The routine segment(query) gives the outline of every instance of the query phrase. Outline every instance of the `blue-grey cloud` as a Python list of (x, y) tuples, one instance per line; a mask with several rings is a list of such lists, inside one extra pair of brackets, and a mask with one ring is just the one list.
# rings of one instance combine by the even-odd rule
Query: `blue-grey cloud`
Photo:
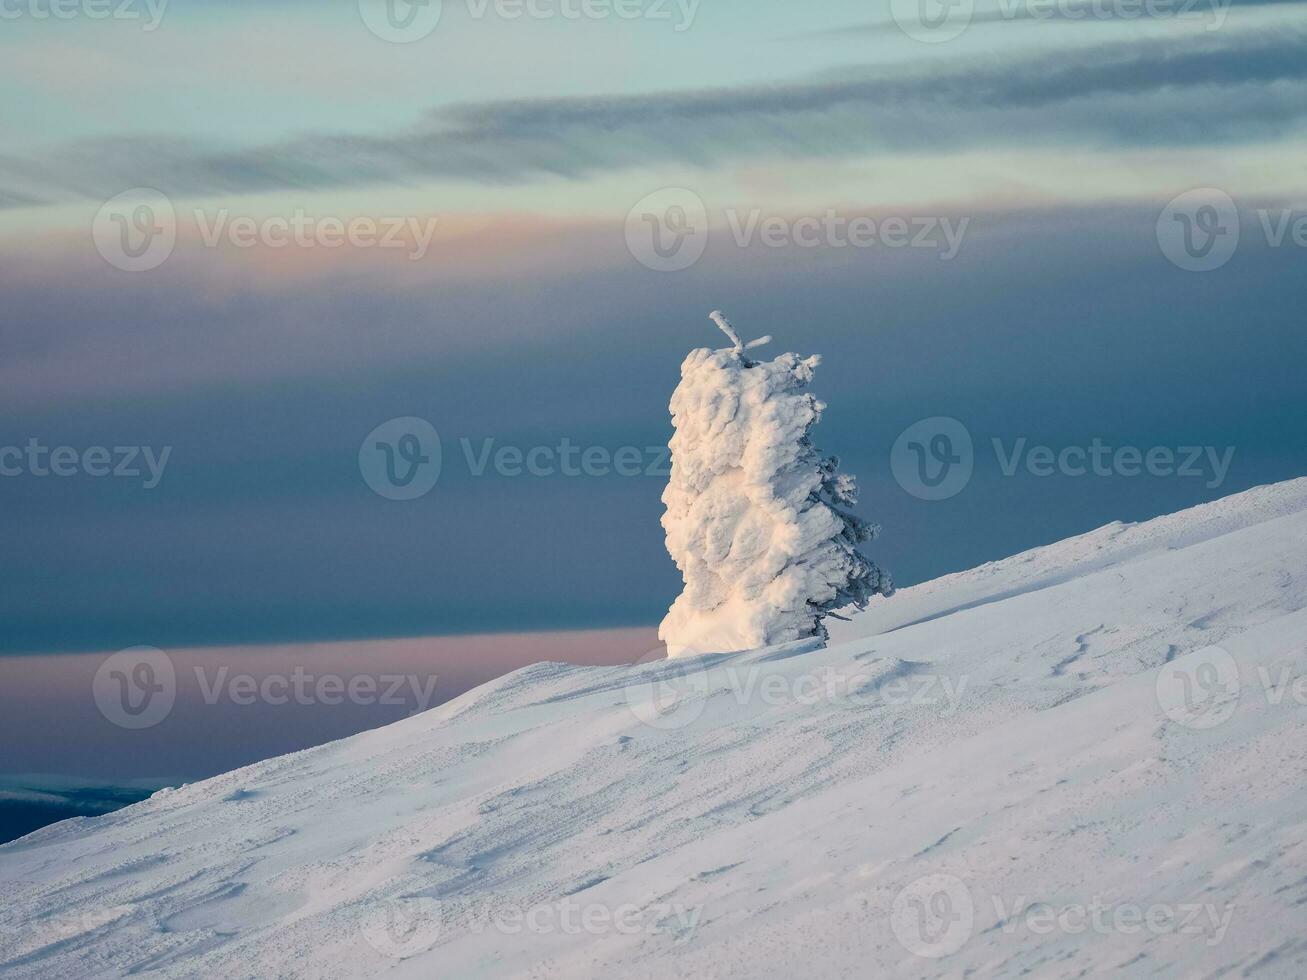
[(627, 168), (672, 163), (709, 166), (768, 156), (786, 158), (834, 157), (870, 152), (926, 152), (990, 146), (1178, 146), (1244, 140), (1278, 140), (1299, 130), (1307, 113), (1307, 31), (1274, 32), (1108, 44), (1012, 60), (982, 59), (959, 64), (847, 70), (839, 78), (778, 85), (637, 96), (523, 100), (461, 105), (432, 112), (410, 130), (383, 135), (317, 134), (253, 148), (214, 148), (192, 139), (148, 136), (81, 141), (40, 160), (0, 155), (0, 182), (30, 196), (104, 198), (127, 187), (147, 185), (181, 196), (235, 192), (397, 184), (441, 177), (501, 185), (549, 176), (575, 178)]
[(30, 207), (50, 203), (45, 199), (28, 194), (0, 187), (0, 210)]

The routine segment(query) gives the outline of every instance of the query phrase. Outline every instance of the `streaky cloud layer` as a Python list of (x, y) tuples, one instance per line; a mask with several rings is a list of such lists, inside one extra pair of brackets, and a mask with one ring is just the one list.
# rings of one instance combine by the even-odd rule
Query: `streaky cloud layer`
[(520, 100), (460, 105), (431, 111), (412, 129), (388, 134), (324, 133), (254, 147), (222, 148), (183, 136), (117, 136), (65, 145), (46, 157), (0, 156), (0, 207), (31, 206), (34, 201), (105, 197), (131, 186), (151, 186), (171, 195), (195, 195), (396, 185), (445, 177), (487, 186), (554, 178), (579, 179), (611, 171), (662, 164), (714, 167), (765, 158), (796, 160), (870, 153), (950, 152), (977, 147), (1078, 145), (1094, 149), (1185, 146), (1281, 139), (1301, 132), (1307, 109), (1307, 30), (1283, 30), (1106, 44), (1004, 60), (972, 59), (940, 69), (936, 63), (848, 70), (844, 79), (637, 96)]

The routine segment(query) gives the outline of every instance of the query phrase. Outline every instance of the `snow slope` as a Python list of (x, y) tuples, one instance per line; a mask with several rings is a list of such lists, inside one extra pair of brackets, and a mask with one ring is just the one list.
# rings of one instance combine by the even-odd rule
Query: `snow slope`
[(1085, 976), (1110, 970), (1147, 977), (1307, 976), (1307, 479), (1256, 490), (1141, 525), (1116, 525), (880, 599), (817, 652), (808, 644), (615, 669), (536, 664), (398, 724), (169, 791), (111, 815), (67, 821), (0, 848), (0, 972), (9, 977), (164, 976), (610, 977)]

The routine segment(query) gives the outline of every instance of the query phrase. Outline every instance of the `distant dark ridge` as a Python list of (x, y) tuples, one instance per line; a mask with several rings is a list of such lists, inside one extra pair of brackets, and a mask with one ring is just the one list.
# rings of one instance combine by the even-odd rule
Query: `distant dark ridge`
[(94, 816), (108, 813), (148, 798), (154, 790), (116, 787), (109, 788), (83, 789), (68, 793), (65, 800), (44, 802), (7, 799), (0, 799), (0, 844), (9, 842), (50, 824), (77, 816)]

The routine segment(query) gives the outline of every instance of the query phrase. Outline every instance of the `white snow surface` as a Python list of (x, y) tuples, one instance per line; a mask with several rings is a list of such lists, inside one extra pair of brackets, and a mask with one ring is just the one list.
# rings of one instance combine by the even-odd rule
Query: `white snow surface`
[(878, 599), (820, 650), (811, 643), (611, 669), (538, 663), (397, 724), (175, 789), (110, 815), (65, 821), (0, 848), (0, 973), (8, 977), (869, 977), (990, 976), (1307, 977), (1307, 623), (1307, 479), (1254, 490), (1142, 525), (1116, 525)]

